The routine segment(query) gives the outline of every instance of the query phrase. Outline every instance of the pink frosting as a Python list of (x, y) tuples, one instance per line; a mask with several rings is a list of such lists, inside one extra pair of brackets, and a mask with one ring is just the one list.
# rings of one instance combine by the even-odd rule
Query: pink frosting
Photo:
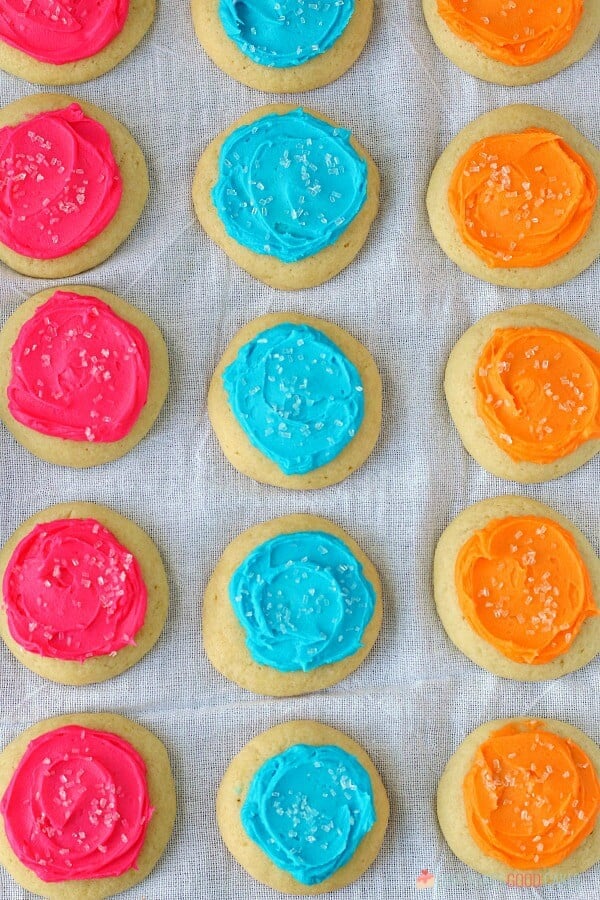
[(150, 804), (144, 760), (130, 744), (118, 735), (70, 725), (46, 733), (30, 742), (14, 773), (0, 804), (8, 840), (18, 859), (45, 882), (55, 882), (119, 876), (136, 866), (153, 810)]
[(147, 401), (150, 375), (150, 354), (146, 340), (139, 329), (119, 316), (106, 304), (97, 298), (58, 290), (22, 326), (12, 350), (12, 372), (7, 390), (9, 411), (18, 422), (42, 434), (67, 440), (106, 443), (120, 440), (130, 433)]
[(72, 252), (90, 241), (106, 228), (115, 215), (122, 197), (122, 179), (112, 151), (109, 133), (100, 123), (85, 115), (78, 104), (73, 103), (68, 107), (41, 113), (12, 126), (0, 128), (0, 241), (15, 252), (35, 259), (54, 259)]
[(95, 55), (121, 32), (126, 21), (129, 9), (129, 0), (66, 0), (62, 2), (55, 0), (0, 0), (0, 39), (40, 61), (55, 64), (69, 63)]
[(134, 638), (144, 622), (147, 608), (147, 590), (138, 562), (128, 549), (121, 545), (110, 531), (94, 519), (67, 518), (38, 524), (19, 542), (8, 563), (3, 580), (3, 598), (10, 634), (21, 647), (44, 657), (82, 662), (88, 658), (114, 654), (126, 645), (135, 643)]

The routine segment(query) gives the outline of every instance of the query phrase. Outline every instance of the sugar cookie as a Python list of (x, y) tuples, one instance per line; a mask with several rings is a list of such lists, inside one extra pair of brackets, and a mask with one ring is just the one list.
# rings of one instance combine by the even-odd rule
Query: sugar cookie
[(106, 0), (101, 4), (93, 0), (54, 4), (58, 11), (54, 16), (48, 3), (41, 0), (21, 0), (22, 11), (13, 0), (0, 0), (0, 68), (33, 83), (49, 85), (66, 85), (88, 81), (105, 73), (122, 61), (138, 44), (151, 25), (155, 11), (155, 0)]
[[(176, 803), (175, 790), (168, 756), (162, 742), (143, 727), (117, 714), (79, 714), (46, 719), (25, 730), (0, 753), (0, 861), (23, 889), (52, 900), (102, 900), (133, 887), (147, 877), (163, 853), (173, 829)], [(61, 803), (66, 812), (56, 812)]]
[(160, 636), (168, 612), (169, 592), (166, 575), (158, 550), (147, 534), (130, 520), (98, 504), (75, 502), (52, 506), (32, 516), (15, 531), (0, 552), (0, 581), (3, 599), (0, 609), (0, 635), (13, 655), (29, 669), (45, 678), (64, 684), (82, 685), (104, 681), (130, 668), (152, 648)]
[(465, 4), (457, 0), (423, 0), (423, 8), (426, 21), (436, 45), (450, 60), (466, 72), (484, 80), (509, 86), (529, 84), (549, 78), (582, 58), (594, 44), (600, 32), (600, 3), (596, 0), (567, 0), (559, 5), (537, 0), (526, 3), (507, 3), (500, 0), (484, 0), (475, 4)]
[(467, 330), (451, 352), (446, 369), (444, 386), (450, 412), (465, 448), (485, 469), (501, 478), (527, 483), (547, 481), (572, 471), (590, 460), (600, 449), (600, 339), (576, 319), (552, 307), (529, 304), (487, 315)]
[(371, 650), (380, 629), (382, 616), (381, 583), (374, 566), (348, 534), (326, 519), (310, 515), (290, 515), (254, 526), (236, 537), (224, 551), (208, 583), (203, 600), (202, 636), (206, 654), (217, 670), (246, 689), (273, 696), (291, 696), (325, 688), (343, 679), (358, 667)]
[(287, 104), (274, 104), (256, 109), (242, 117), (208, 145), (197, 166), (193, 188), (193, 200), (198, 219), (209, 236), (239, 265), (252, 275), (270, 286), (284, 290), (302, 289), (320, 284), (336, 275), (352, 261), (364, 244), (378, 208), (379, 174), (371, 158), (350, 133), (314, 111)]
[(600, 748), (578, 729), (561, 721), (519, 718), (493, 721), (479, 727), (466, 738), (448, 762), (439, 784), (437, 799), (437, 812), (442, 831), (452, 851), (472, 869), (508, 884), (519, 884), (518, 878), (532, 872), (540, 884), (550, 884), (581, 873), (600, 860), (600, 829), (596, 820), (600, 809)]
[(148, 174), (142, 153), (130, 133), (112, 117), (97, 107), (65, 95), (49, 93), (30, 95), (0, 109), (0, 188), (7, 199), (0, 210), (0, 259), (16, 271), (29, 276), (54, 279), (73, 275), (96, 266), (112, 254), (130, 233), (142, 212), (149, 190)]
[(270, 92), (291, 92), (311, 90), (334, 81), (352, 66), (362, 51), (370, 32), (373, 14), (373, 0), (338, 0), (334, 3), (321, 0), (305, 5), (300, 16), (298, 4), (287, 0), (255, 0), (251, 4), (240, 0), (192, 0), (192, 15), (197, 36), (208, 55), (226, 74), (251, 87)]
[(28, 299), (10, 316), (0, 332), (0, 417), (17, 440), (31, 452), (48, 462), (75, 467), (99, 465), (121, 457), (135, 446), (150, 430), (163, 405), (169, 385), (169, 367), (167, 350), (162, 336), (152, 320), (117, 296), (101, 289), (78, 285), (45, 290)]
[(439, 159), (432, 173), (427, 194), (427, 205), (432, 230), (442, 249), (463, 271), (489, 282), (510, 287), (538, 289), (555, 286), (573, 278), (593, 263), (600, 252), (600, 206), (597, 198), (600, 179), (600, 152), (562, 117), (535, 106), (516, 104), (493, 110), (468, 125), (452, 140)]
[(437, 545), (434, 560), (434, 595), (438, 612), (448, 635), (460, 650), (477, 664), (499, 676), (526, 681), (536, 681), (559, 677), (584, 666), (600, 652), (600, 561), (588, 541), (570, 521), (542, 503), (522, 497), (502, 496), (474, 504), (458, 515), (444, 531)]
[(380, 376), (370, 352), (343, 329), (316, 317), (287, 313), (261, 316), (244, 326), (229, 343), (210, 382), (207, 403), (210, 420), (225, 455), (235, 468), (260, 482), (296, 489), (313, 489), (341, 481), (362, 465), (373, 449), (380, 432), (382, 393)]
[[(224, 842), (237, 861), (257, 880), (283, 893), (298, 895), (319, 894), (344, 887), (362, 875), (378, 854), (385, 834), (389, 815), (389, 804), (384, 786), (371, 760), (360, 746), (340, 731), (311, 721), (290, 721), (272, 728), (255, 738), (233, 759), (224, 776), (217, 794), (217, 820)], [(293, 813), (296, 804), (308, 804), (311, 814), (296, 819)], [(289, 835), (293, 820), (294, 835)]]

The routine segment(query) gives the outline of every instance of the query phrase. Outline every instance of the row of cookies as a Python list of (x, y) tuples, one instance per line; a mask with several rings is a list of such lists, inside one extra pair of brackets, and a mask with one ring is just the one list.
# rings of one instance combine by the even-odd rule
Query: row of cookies
[[(467, 126), (450, 144), (433, 170), (426, 201), (432, 228), (441, 247), (465, 272), (499, 285), (530, 288), (552, 287), (578, 274), (597, 257), (599, 248), (598, 153), (564, 119), (524, 105), (496, 109)], [(558, 677), (584, 665), (598, 654), (599, 571), (597, 554), (576, 527), (549, 507), (523, 497), (509, 496), (483, 501), (465, 510), (443, 531), (433, 561), (436, 606), (449, 637), (473, 661), (501, 677), (534, 681)], [(600, 860), (598, 747), (583, 733), (559, 721), (513, 720), (487, 723), (468, 736), (447, 765), (439, 784), (437, 810), (441, 829), (453, 852), (474, 870), (512, 884), (548, 884), (581, 872)], [(575, 319), (551, 308), (531, 305), (486, 316), (467, 331), (450, 354), (444, 385), (450, 411), (467, 451), (487, 470), (500, 477), (525, 483), (547, 481), (580, 467), (598, 451), (599, 342), (596, 336)], [(424, 0), (425, 17), (439, 48), (463, 69), (482, 78), (510, 85), (527, 83), (550, 76), (582, 56), (596, 40), (600, 19), (599, 4), (474, 3), (467, 0)]]
[[(246, 85), (268, 92), (306, 91), (327, 84), (344, 74), (360, 55), (368, 39), (373, 17), (374, 0), (344, 0), (335, 4), (318, 1), (307, 5), (281, 0), (275, 5), (269, 0), (248, 4), (233, 0), (191, 0), (191, 15), (198, 39), (211, 59), (227, 74)], [(545, 79), (583, 58), (600, 34), (600, 9), (597, 3), (567, 0), (558, 7), (534, 0), (526, 6), (499, 0), (423, 0), (423, 11), (427, 25), (439, 49), (459, 67), (478, 78), (506, 85), (528, 84)], [(100, 7), (89, 0), (53, 13), (39, 0), (28, 0), (23, 9), (6, 3), (0, 25), (0, 68), (34, 83), (65, 86), (99, 77), (118, 64), (136, 47), (151, 26), (155, 13), (155, 0), (110, 0)]]

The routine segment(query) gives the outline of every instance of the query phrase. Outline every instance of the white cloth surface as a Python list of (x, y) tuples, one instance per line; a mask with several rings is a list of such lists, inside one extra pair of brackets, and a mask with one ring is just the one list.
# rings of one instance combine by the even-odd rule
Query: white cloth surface
[[(167, 403), (150, 435), (123, 460), (84, 472), (55, 467), (37, 460), (0, 429), (0, 540), (4, 542), (24, 518), (52, 503), (82, 499), (103, 503), (141, 524), (158, 544), (171, 580), (171, 607), (165, 631), (154, 650), (129, 672), (98, 686), (71, 689), (44, 681), (17, 663), (0, 645), (0, 746), (40, 718), (79, 711), (115, 711), (153, 729), (169, 749), (178, 788), (179, 811), (172, 841), (150, 878), (123, 896), (130, 900), (269, 900), (276, 894), (251, 880), (223, 847), (215, 821), (214, 796), (229, 759), (253, 736), (273, 724), (296, 718), (312, 718), (344, 730), (364, 746), (380, 770), (392, 801), (391, 821), (381, 854), (365, 876), (336, 895), (341, 900), (365, 898), (460, 900), (596, 900), (599, 894), (599, 867), (564, 884), (543, 889), (515, 889), (478, 876), (452, 856), (438, 829), (434, 805), (437, 781), (449, 756), (469, 732), (490, 718), (524, 714), (564, 718), (600, 742), (598, 707), (600, 659), (561, 680), (531, 686), (502, 680), (474, 666), (446, 638), (433, 604), (431, 568), (435, 543), (446, 524), (469, 503), (501, 493), (518, 493), (546, 502), (573, 520), (599, 550), (598, 458), (556, 482), (524, 488), (489, 476), (463, 450), (442, 396), (442, 374), (449, 350), (465, 329), (485, 313), (532, 301), (555, 305), (598, 330), (598, 264), (563, 287), (535, 292), (493, 287), (461, 273), (436, 244), (427, 221), (424, 198), (431, 167), (451, 137), (474, 117), (507, 102), (533, 102), (567, 116), (586, 137), (598, 144), (599, 44), (579, 64), (542, 84), (517, 89), (488, 85), (462, 73), (440, 54), (426, 29), (419, 0), (378, 0), (372, 35), (358, 64), (337, 82), (297, 99), (351, 127), (379, 164), (383, 184), (381, 210), (362, 253), (342, 274), (321, 287), (295, 293), (276, 292), (243, 273), (202, 233), (191, 208), (191, 180), (199, 154), (209, 140), (245, 111), (278, 98), (243, 87), (219, 71), (201, 50), (193, 30), (187, 0), (162, 0), (150, 35), (115, 71), (87, 84), (61, 90), (102, 106), (129, 127), (145, 153), (151, 176), (150, 200), (131, 237), (106, 263), (70, 281), (112, 290), (154, 317), (170, 350), (172, 383)], [(384, 624), (375, 649), (356, 673), (332, 689), (294, 700), (267, 700), (240, 689), (212, 669), (201, 649), (200, 596), (222, 549), (243, 529), (274, 516), (298, 512), (329, 516), (357, 539), (381, 572), (385, 597)], [(367, 464), (342, 484), (305, 494), (260, 486), (233, 470), (223, 457), (207, 420), (205, 400), (208, 380), (228, 340), (241, 325), (265, 312), (291, 310), (320, 315), (346, 328), (373, 352), (386, 386), (382, 438)], [(28, 296), (49, 285), (0, 268), (0, 314), (3, 320)], [(1, 105), (40, 89), (0, 72)], [(0, 870), (0, 898), (14, 900), (30, 897)], [(436, 888), (416, 894), (415, 879), (425, 866), (436, 875)]]

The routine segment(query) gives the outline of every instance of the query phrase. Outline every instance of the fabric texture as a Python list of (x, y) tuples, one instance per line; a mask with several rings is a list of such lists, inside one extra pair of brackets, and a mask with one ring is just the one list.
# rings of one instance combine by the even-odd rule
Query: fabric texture
[[(362, 252), (346, 270), (324, 286), (296, 293), (276, 292), (243, 273), (201, 230), (192, 211), (191, 186), (195, 165), (206, 143), (245, 111), (280, 98), (245, 88), (220, 72), (203, 52), (194, 34), (187, 0), (159, 3), (156, 22), (138, 49), (112, 72), (88, 84), (59, 90), (100, 105), (130, 128), (146, 156), (151, 176), (150, 200), (132, 235), (107, 262), (67, 283), (96, 285), (117, 293), (153, 317), (167, 339), (173, 379), (166, 406), (148, 437), (122, 460), (89, 471), (68, 470), (37, 460), (0, 429), (0, 540), (5, 541), (22, 520), (48, 505), (69, 500), (98, 501), (133, 519), (156, 540), (171, 580), (171, 609), (165, 630), (155, 649), (131, 670), (102, 685), (73, 689), (45, 682), (22, 666), (0, 645), (1, 746), (40, 718), (80, 711), (121, 713), (150, 728), (168, 747), (177, 781), (179, 809), (173, 838), (152, 876), (124, 896), (129, 900), (272, 900), (274, 892), (252, 881), (224, 849), (214, 815), (215, 790), (230, 759), (256, 733), (287, 719), (310, 718), (346, 731), (369, 751), (388, 789), (393, 808), (382, 852), (367, 875), (335, 896), (342, 900), (415, 897), (415, 878), (425, 867), (437, 877), (435, 887), (418, 894), (442, 900), (529, 900), (543, 896), (538, 889), (516, 889), (476, 875), (454, 857), (440, 834), (434, 808), (437, 782), (449, 756), (470, 731), (490, 718), (520, 715), (562, 717), (600, 742), (600, 720), (597, 714), (600, 660), (555, 682), (527, 685), (500, 679), (474, 666), (448, 640), (433, 607), (432, 562), (436, 540), (447, 523), (470, 502), (504, 493), (518, 493), (547, 503), (574, 521), (599, 550), (599, 457), (557, 482), (521, 487), (488, 475), (463, 450), (441, 391), (444, 365), (453, 343), (483, 314), (531, 301), (555, 305), (598, 331), (598, 263), (567, 285), (535, 293), (494, 287), (462, 274), (437, 246), (426, 219), (425, 194), (431, 168), (451, 137), (473, 118), (501, 104), (531, 102), (563, 114), (592, 142), (598, 143), (599, 45), (575, 66), (544, 83), (517, 89), (483, 83), (459, 71), (437, 50), (427, 30), (419, 0), (380, 0), (367, 48), (353, 69), (336, 83), (289, 100), (312, 107), (351, 128), (379, 165), (383, 183), (381, 210)], [(384, 584), (384, 625), (374, 650), (356, 673), (332, 689), (297, 699), (270, 700), (243, 691), (214, 671), (201, 651), (200, 597), (219, 555), (232, 538), (254, 523), (291, 512), (325, 515), (350, 532), (377, 566)], [(226, 344), (240, 326), (260, 314), (289, 310), (322, 316), (346, 328), (372, 351), (383, 377), (385, 411), (381, 438), (368, 463), (342, 484), (305, 494), (259, 485), (234, 471), (221, 453), (206, 414), (207, 382)], [(54, 283), (21, 277), (1, 267), (0, 312), (3, 321), (26, 297)], [(543, 889), (544, 900), (594, 900), (598, 895), (598, 866), (574, 880)], [(1, 105), (40, 90), (0, 72)], [(30, 900), (2, 869), (0, 895), (5, 900)]]

